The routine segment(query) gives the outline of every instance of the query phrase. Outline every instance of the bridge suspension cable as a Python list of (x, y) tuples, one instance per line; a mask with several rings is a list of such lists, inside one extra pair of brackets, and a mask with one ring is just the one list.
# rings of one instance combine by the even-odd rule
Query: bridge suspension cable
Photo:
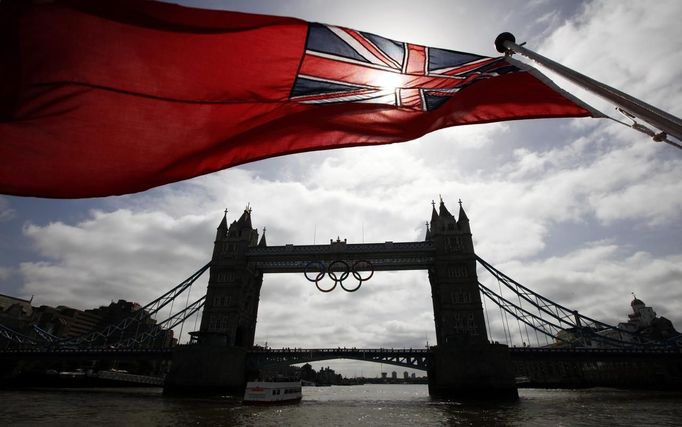
[[(68, 347), (74, 347), (97, 344), (113, 346), (122, 339), (125, 331), (129, 330), (131, 326), (135, 325), (137, 329), (133, 337), (139, 335), (140, 326), (166, 306), (171, 303), (186, 290), (210, 267), (211, 263), (209, 262), (179, 284), (159, 297), (155, 299), (140, 309), (136, 310), (134, 314), (113, 325), (108, 326), (101, 330), (95, 331), (81, 336), (58, 339), (53, 335), (39, 329), (34, 328), (37, 335), (41, 338), (42, 342), (22, 335), (0, 325), (0, 335), (16, 343), (36, 346), (46, 346), (51, 348)], [(171, 329), (203, 307), (204, 296), (194, 303), (183, 310), (158, 323), (157, 327), (150, 329), (156, 331), (158, 336), (164, 325)], [(151, 333), (148, 324), (142, 335), (142, 341), (147, 340)]]
[(100, 331), (96, 331), (92, 333), (79, 337), (63, 341), (63, 343), (74, 344), (92, 343), (103, 338), (106, 344), (108, 339), (116, 334), (120, 334), (134, 324), (138, 325), (146, 319), (154, 315), (167, 305), (172, 302), (187, 289), (210, 267), (211, 263), (209, 262), (181, 283), (135, 312), (135, 314), (127, 318), (116, 324), (111, 325)]
[[(536, 315), (513, 303), (502, 296), (496, 293), (479, 282), (479, 289), (481, 293), (496, 304), (502, 310), (510, 314), (525, 324), (537, 331), (550, 337), (555, 338), (557, 334), (562, 328), (558, 325), (550, 322), (537, 315)], [(560, 340), (562, 338), (556, 338)]]
[[(479, 283), (482, 293), (506, 311), (537, 331), (542, 333), (546, 336), (561, 340), (557, 335), (561, 330), (570, 330), (577, 339), (576, 344), (589, 345), (589, 341), (598, 341), (608, 345), (617, 347), (648, 346), (655, 346), (664, 344), (641, 339), (638, 335), (591, 318), (552, 301), (515, 281), (478, 256), (476, 256), (477, 261), (502, 284), (518, 297), (519, 305), (514, 304), (501, 296), (502, 292), (501, 287), (499, 295)], [(538, 310), (539, 315), (535, 315), (522, 308), (522, 299)], [(536, 321), (545, 323), (548, 327), (540, 327)], [(548, 316), (551, 320), (547, 320), (543, 317)]]
[(51, 342), (58, 341), (60, 338), (48, 332), (41, 328), (37, 325), (34, 324), (32, 327), (33, 332), (34, 332), (42, 339), (47, 342)]
[(158, 323), (152, 328), (142, 333), (118, 342), (112, 347), (117, 348), (134, 348), (146, 342), (152, 342), (159, 336), (166, 331), (171, 330), (178, 325), (185, 323), (183, 322), (205, 306), (205, 295), (187, 306), (184, 309), (177, 312), (168, 318)]
[(7, 345), (14, 343), (27, 346), (35, 346), (39, 343), (34, 339), (18, 332), (10, 328), (0, 324), (0, 337), (7, 341)]

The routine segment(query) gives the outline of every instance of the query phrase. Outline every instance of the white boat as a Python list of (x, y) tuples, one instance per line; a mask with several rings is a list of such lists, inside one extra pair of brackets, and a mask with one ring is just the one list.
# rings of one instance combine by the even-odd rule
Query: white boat
[(243, 399), (243, 403), (248, 404), (276, 404), (295, 403), (300, 401), (302, 397), (301, 384), (300, 380), (293, 381), (289, 380), (283, 381), (253, 381), (247, 383)]

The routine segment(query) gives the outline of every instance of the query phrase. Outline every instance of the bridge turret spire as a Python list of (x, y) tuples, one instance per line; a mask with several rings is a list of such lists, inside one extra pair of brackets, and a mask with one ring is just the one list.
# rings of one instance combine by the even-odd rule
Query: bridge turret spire
[(427, 241), (431, 240), (431, 234), (429, 226), (429, 222), (427, 222), (425, 223), (426, 227), (426, 230), (425, 239), (423, 240)]
[(220, 253), (225, 249), (226, 241), (228, 237), (227, 214), (228, 210), (225, 209), (223, 217), (217, 228), (215, 241), (214, 242), (214, 247), (213, 254), (212, 258), (215, 259), (220, 256)]
[(459, 206), (460, 204), (457, 223), (459, 229), (466, 232), (470, 232), (469, 220), (463, 208), (461, 198), (459, 201)]
[(258, 244), (258, 247), (267, 247), (266, 236), (266, 227), (264, 227), (262, 236)]
[(226, 216), (228, 211), (229, 210), (225, 209), (223, 218), (222, 219), (217, 229), (216, 240), (221, 240), (227, 237), (227, 228), (228, 230)]
[(251, 210), (252, 212), (250, 205), (247, 205), (242, 215), (237, 222), (237, 223), (240, 227), (241, 228), (252, 228), (251, 217)]
[(432, 229), (438, 221), (439, 217), (435, 207), (435, 201), (432, 200), (431, 204), (432, 204), (431, 224)]
[(445, 206), (442, 196), (440, 199), (439, 214), (441, 218), (454, 218), (452, 214), (449, 212)]

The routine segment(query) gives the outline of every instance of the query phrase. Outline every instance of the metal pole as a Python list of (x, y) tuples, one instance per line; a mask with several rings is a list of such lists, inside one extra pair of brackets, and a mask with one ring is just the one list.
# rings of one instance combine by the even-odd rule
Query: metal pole
[(541, 55), (516, 44), (515, 37), (510, 33), (506, 32), (499, 34), (495, 41), (496, 50), (501, 53), (519, 53), (541, 64), (576, 84), (622, 108), (633, 115), (647, 122), (661, 131), (682, 141), (682, 123), (681, 119), (620, 91), (577, 72)]

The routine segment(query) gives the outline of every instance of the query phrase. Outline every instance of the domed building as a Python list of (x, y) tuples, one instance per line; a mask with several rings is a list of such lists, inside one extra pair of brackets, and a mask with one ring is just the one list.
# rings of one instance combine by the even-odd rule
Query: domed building
[(654, 341), (665, 341), (680, 335), (673, 325), (671, 321), (664, 317), (658, 317), (655, 311), (633, 295), (633, 299), (630, 304), (633, 312), (629, 313), (627, 322), (618, 323), (617, 328), (598, 331), (594, 331), (587, 327), (565, 329), (558, 333), (559, 342), (555, 346), (570, 346), (574, 345), (598, 348), (609, 347), (609, 344), (598, 340), (583, 339), (579, 337), (588, 337), (594, 334), (620, 341), (636, 343)]
[(628, 315), (629, 320), (626, 322), (622, 322), (618, 324), (618, 328), (630, 332), (634, 333), (651, 326), (657, 315), (656, 314), (652, 307), (647, 307), (645, 303), (633, 295), (634, 299), (631, 301), (631, 305), (633, 312)]
[(664, 317), (658, 317), (652, 307), (648, 307), (644, 302), (633, 295), (634, 298), (631, 303), (632, 313), (628, 314), (628, 321), (619, 323), (618, 328), (631, 333), (635, 333), (646, 340), (659, 341), (665, 341), (680, 334), (674, 327), (671, 321)]

